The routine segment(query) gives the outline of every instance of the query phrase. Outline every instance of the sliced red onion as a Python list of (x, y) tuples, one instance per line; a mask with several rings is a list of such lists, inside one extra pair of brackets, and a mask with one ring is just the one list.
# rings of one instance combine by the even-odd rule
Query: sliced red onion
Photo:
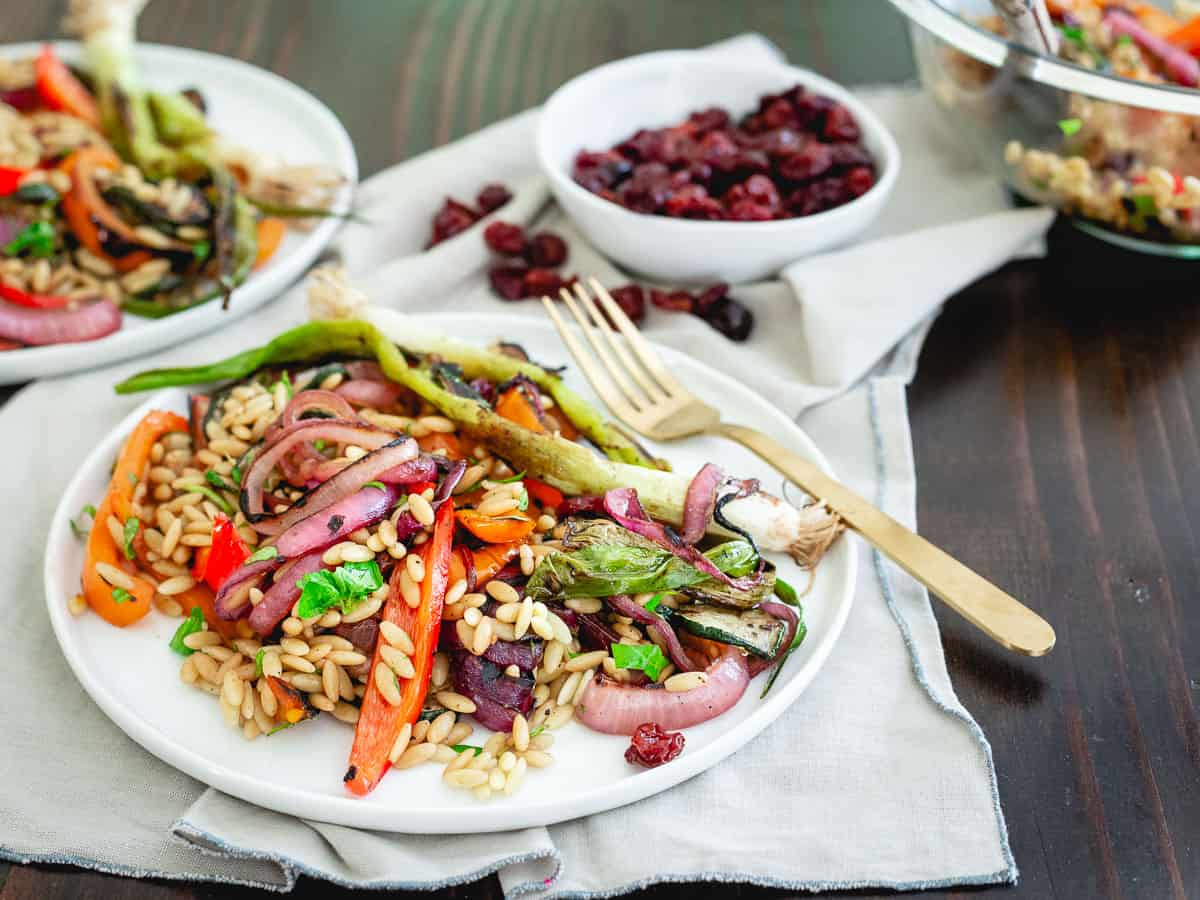
[(455, 684), (458, 691), (472, 700), (477, 706), (474, 716), (482, 725), (497, 731), (510, 731), (516, 713), (528, 713), (533, 703), (532, 692), (535, 680), (530, 676), (512, 678), (504, 674), (503, 669), (495, 663), (469, 653), (456, 653), (454, 663)]
[(288, 404), (264, 434), (264, 443), (269, 445), (275, 438), (298, 422), (307, 414), (316, 412), (328, 414), (324, 418), (330, 418), (354, 421), (357, 417), (355, 411), (345, 399), (332, 391), (317, 389), (311, 389), (297, 392)]
[(390, 484), (408, 484), (426, 481), (435, 481), (437, 477), (437, 466), (432, 457), (422, 455), (417, 458), (401, 464), (380, 473), (375, 480)]
[(25, 345), (36, 346), (93, 341), (114, 332), (121, 326), (121, 312), (109, 298), (101, 298), (75, 308), (35, 309), (0, 301), (0, 337), (15, 340)]
[[(450, 464), (431, 502), (431, 506), (435, 511), (450, 497), (465, 473), (467, 465), (465, 460), (458, 460)], [(434, 457), (435, 461), (441, 457)]]
[(395, 524), (398, 542), (404, 542), (418, 532), (422, 530), (423, 526), (407, 511), (397, 517)]
[(693, 545), (699, 542), (707, 532), (717, 501), (717, 493), (724, 479), (724, 474), (720, 468), (711, 463), (706, 463), (694, 477), (690, 483), (685, 497), (681, 538), (685, 543)]
[[(488, 660), (503, 668), (513, 665), (526, 672), (532, 672), (540, 662), (543, 654), (543, 642), (537, 638), (532, 640), (510, 641), (497, 640), (483, 653), (483, 658)], [(446, 627), (440, 631), (440, 642), (442, 649), (452, 652), (466, 652), (466, 648), (462, 645), (455, 628)]]
[(289, 615), (301, 592), (296, 583), (304, 576), (323, 567), (322, 553), (318, 551), (297, 559), (277, 574), (274, 583), (266, 592), (262, 600), (252, 608), (249, 617), (249, 624), (257, 633), (264, 636), (271, 633), (280, 622)]
[(589, 495), (566, 498), (558, 508), (558, 515), (560, 519), (579, 513), (588, 513), (601, 514), (605, 513), (603, 496)]
[(348, 496), (295, 523), (278, 537), (276, 545), (281, 555), (290, 558), (328, 547), (360, 528), (368, 526), (385, 518), (399, 496), (399, 490), (391, 485), (381, 490), (377, 487), (363, 488)]
[(755, 676), (779, 661), (780, 655), (787, 651), (795, 637), (799, 624), (799, 616), (794, 608), (781, 602), (773, 600), (768, 600), (759, 604), (759, 608), (778, 619), (784, 621), (787, 626), (782, 640), (779, 645), (779, 650), (774, 658), (766, 659), (756, 656), (749, 657), (748, 664), (751, 677)]
[(622, 526), (648, 539), (709, 576), (737, 590), (748, 591), (756, 587), (762, 580), (765, 563), (760, 556), (758, 568), (754, 575), (737, 578), (731, 578), (719, 569), (695, 547), (682, 542), (662, 524), (651, 520), (642, 507), (635, 489), (629, 488), (610, 489), (604, 496), (604, 511)]
[[(415, 441), (409, 438), (397, 438), (389, 432), (341, 420), (306, 420), (297, 423), (256, 455), (248, 471), (244, 473), (240, 502), (241, 509), (254, 528), (263, 534), (278, 534), (299, 520), (352, 493), (380, 473), (415, 457), (418, 451)], [(371, 452), (299, 499), (283, 515), (271, 516), (263, 509), (263, 485), (268, 475), (285, 455), (299, 444), (319, 439), (334, 443), (351, 443), (376, 452)]]
[(393, 405), (404, 391), (403, 387), (392, 382), (356, 378), (344, 382), (335, 389), (337, 394), (357, 406), (379, 409)]
[(6, 104), (21, 112), (31, 112), (41, 105), (41, 98), (35, 84), (31, 84), (17, 88), (0, 90), (0, 103)]
[(605, 598), (605, 602), (617, 612), (653, 629), (661, 638), (671, 660), (679, 671), (694, 671), (698, 668), (684, 649), (675, 631), (663, 618), (639, 605), (628, 595), (618, 594)]
[(474, 555), (470, 548), (465, 545), (461, 544), (454, 548), (463, 565), (468, 592), (475, 592), (478, 583), (477, 572), (474, 561)]
[(1188, 87), (1200, 86), (1200, 64), (1186, 51), (1150, 31), (1132, 15), (1124, 10), (1113, 8), (1104, 13), (1103, 21), (1115, 36), (1127, 35), (1141, 48), (1157, 58), (1175, 82)]
[(277, 557), (270, 559), (257, 561), (240, 567), (232, 572), (218, 591), (214, 600), (214, 605), (217, 613), (222, 619), (233, 620), (243, 617), (249, 605), (249, 590), (260, 583), (267, 574), (281, 566), (285, 561)]
[(707, 682), (693, 690), (681, 692), (669, 692), (657, 685), (641, 688), (621, 684), (606, 677), (591, 682), (577, 706), (577, 717), (591, 729), (605, 733), (629, 735), (644, 722), (655, 722), (667, 730), (676, 730), (699, 724), (719, 716), (735, 705), (743, 695), (751, 679), (745, 655), (732, 647), (706, 668)]
[(601, 649), (611, 653), (611, 646), (620, 642), (620, 636), (597, 614), (584, 614), (579, 617), (579, 637), (582, 644), (593, 649)]

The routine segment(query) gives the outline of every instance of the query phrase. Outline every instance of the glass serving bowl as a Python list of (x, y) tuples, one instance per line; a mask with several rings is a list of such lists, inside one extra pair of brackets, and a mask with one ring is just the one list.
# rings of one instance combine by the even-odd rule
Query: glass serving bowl
[(1140, 252), (1200, 260), (1200, 89), (1137, 80), (1036, 53), (991, 32), (982, 24), (994, 11), (987, 0), (889, 0), (908, 18), (915, 60), (922, 83), (941, 113), (943, 124), (954, 139), (970, 145), (979, 159), (1012, 189), (1033, 203), (1052, 205), (1086, 231), (1109, 242)]

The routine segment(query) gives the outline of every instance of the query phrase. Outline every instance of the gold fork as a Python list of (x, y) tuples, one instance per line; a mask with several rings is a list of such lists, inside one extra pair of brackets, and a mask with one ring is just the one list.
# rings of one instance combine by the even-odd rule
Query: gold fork
[[(791, 481), (839, 515), (847, 526), (888, 556), (944, 602), (1004, 647), (1029, 656), (1042, 656), (1055, 645), (1055, 630), (1040, 616), (972, 570), (875, 507), (793, 451), (751, 428), (722, 422), (719, 411), (690, 393), (671, 372), (597, 279), (590, 279), (594, 297), (577, 282), (574, 295), (564, 287), (561, 296), (592, 349), (590, 353), (568, 326), (549, 297), (541, 298), (561, 337), (598, 395), (618, 419), (647, 438), (667, 441), (698, 434), (720, 435), (737, 441), (782, 472)], [(608, 322), (613, 323), (626, 340), (621, 340)]]

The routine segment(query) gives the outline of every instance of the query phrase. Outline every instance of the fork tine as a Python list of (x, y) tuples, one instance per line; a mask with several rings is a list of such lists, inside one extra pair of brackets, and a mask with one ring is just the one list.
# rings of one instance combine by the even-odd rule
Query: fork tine
[(610, 379), (624, 396), (625, 400), (635, 413), (640, 413), (646, 404), (645, 400), (628, 381), (619, 366), (614, 362), (590, 325), (587, 318), (578, 307), (573, 296), (566, 288), (562, 288), (559, 293), (565, 304), (579, 326), (598, 360)]
[(618, 339), (616, 333), (600, 311), (597, 300), (591, 296), (583, 285), (576, 283), (575, 292), (581, 303), (586, 308), (595, 327), (603, 336), (607, 344), (625, 366), (625, 370), (643, 390), (651, 405), (666, 399), (667, 392), (657, 385), (631, 357), (623, 342)]
[(615, 383), (605, 375), (592, 356), (577, 339), (557, 310), (551, 298), (542, 296), (542, 303), (564, 343), (597, 394), (616, 416), (624, 420), (635, 412)]
[(634, 354), (642, 365), (654, 378), (663, 391), (669, 396), (687, 396), (688, 392), (670, 373), (657, 354), (641, 334), (637, 327), (622, 310), (605, 288), (596, 278), (592, 277), (588, 280), (611, 320), (627, 339)]

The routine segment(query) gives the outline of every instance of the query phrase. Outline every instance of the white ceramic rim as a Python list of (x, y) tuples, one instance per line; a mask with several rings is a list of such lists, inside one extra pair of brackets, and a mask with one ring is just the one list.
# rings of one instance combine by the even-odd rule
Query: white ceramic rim
[[(234, 324), (237, 319), (279, 296), (324, 250), (344, 223), (338, 218), (328, 218), (318, 223), (280, 262), (285, 264), (253, 274), (234, 291), (228, 322), (205, 322), (220, 301), (211, 301), (188, 310), (132, 328), (123, 328), (96, 341), (31, 347), (4, 352), (0, 358), (0, 384), (16, 383), (34, 378), (47, 377), (113, 364), (169, 347), (187, 339)], [(202, 60), (205, 65), (223, 67), (251, 81), (268, 82), (307, 111), (332, 140), (336, 159), (332, 162), (347, 179), (347, 187), (334, 209), (347, 211), (358, 181), (358, 165), (353, 143), (336, 115), (319, 99), (282, 76), (235, 58), (172, 45), (138, 42), (136, 50), (173, 57), (184, 71), (191, 60)], [(47, 41), (0, 45), (0, 57), (31, 56), (48, 43), (74, 58), (83, 52), (78, 41)], [(87, 355), (87, 361), (54, 366), (55, 358), (68, 359)], [(170, 329), (179, 334), (162, 337)]]
[[(673, 50), (652, 52), (607, 63), (575, 77), (558, 88), (544, 104), (538, 123), (537, 152), (540, 166), (557, 191), (563, 191), (600, 211), (624, 217), (631, 228), (650, 223), (664, 231), (675, 230), (681, 238), (706, 231), (712, 236), (753, 233), (772, 236), (802, 227), (818, 228), (849, 216), (873, 193), (889, 194), (900, 170), (900, 151), (892, 134), (875, 113), (844, 87), (812, 71), (782, 63), (734, 61), (711, 53)], [(788, 80), (801, 83), (819, 93), (831, 97), (851, 110), (865, 133), (869, 133), (882, 150), (882, 158), (876, 161), (878, 176), (870, 190), (846, 204), (808, 216), (753, 222), (692, 220), (634, 212), (600, 197), (577, 184), (561, 166), (551, 158), (552, 123), (576, 87), (608, 77), (612, 72), (629, 68), (664, 68), (681, 60), (733, 72), (753, 72), (780, 76), (781, 89), (786, 89)], [(631, 130), (648, 126), (631, 123)]]
[[(707, 769), (734, 753), (780, 716), (808, 686), (827, 660), (846, 622), (854, 596), (858, 567), (856, 543), (845, 541), (847, 578), (830, 592), (832, 627), (807, 639), (816, 643), (812, 655), (801, 669), (781, 679), (772, 692), (744, 721), (697, 751), (684, 754), (667, 766), (636, 772), (622, 782), (577, 794), (569, 803), (554, 801), (523, 805), (521, 815), (505, 814), (504, 803), (480, 804), (467, 816), (456, 815), (431, 827), (414, 827), (401, 833), (483, 833), (546, 825), (623, 806), (666, 790)], [(51, 624), (64, 656), (82, 687), (109, 718), (143, 748), (175, 768), (223, 792), (278, 812), (348, 826), (396, 832), (396, 807), (375, 805), (357, 799), (299, 793), (285, 794), (230, 767), (206, 758), (155, 730), (111, 695), (104, 684), (92, 679), (74, 647), (70, 629), (73, 619), (63, 599), (73, 592), (78, 573), (57, 571), (48, 552), (42, 569)], [(126, 434), (146, 411), (180, 392), (177, 388), (156, 393), (124, 419), (92, 449), (67, 487), (52, 519), (49, 535), (67, 535), (73, 511), (66, 500), (79, 492), (88, 472), (107, 467)], [(834, 474), (827, 460), (804, 432), (773, 405), (736, 380), (678, 352), (658, 347), (670, 364), (695, 365), (722, 385), (728, 396), (742, 398), (748, 404), (757, 404), (789, 434), (795, 449), (830, 475)], [(499, 333), (512, 326), (512, 318), (499, 314), (440, 313), (415, 316), (451, 333), (457, 323), (493, 321)], [(522, 326), (541, 329), (557, 341), (548, 322), (528, 322)], [(168, 668), (163, 677), (175, 677)]]
[(1122, 104), (1190, 115), (1200, 115), (1200, 90), (1164, 84), (1152, 84), (1089, 70), (1062, 60), (1044, 56), (1035, 51), (995, 35), (967, 21), (935, 0), (888, 0), (907, 18), (944, 42), (982, 62), (997, 68), (1003, 67), (1010, 58), (1020, 63), (1020, 74), (1037, 82), (1067, 91)]

